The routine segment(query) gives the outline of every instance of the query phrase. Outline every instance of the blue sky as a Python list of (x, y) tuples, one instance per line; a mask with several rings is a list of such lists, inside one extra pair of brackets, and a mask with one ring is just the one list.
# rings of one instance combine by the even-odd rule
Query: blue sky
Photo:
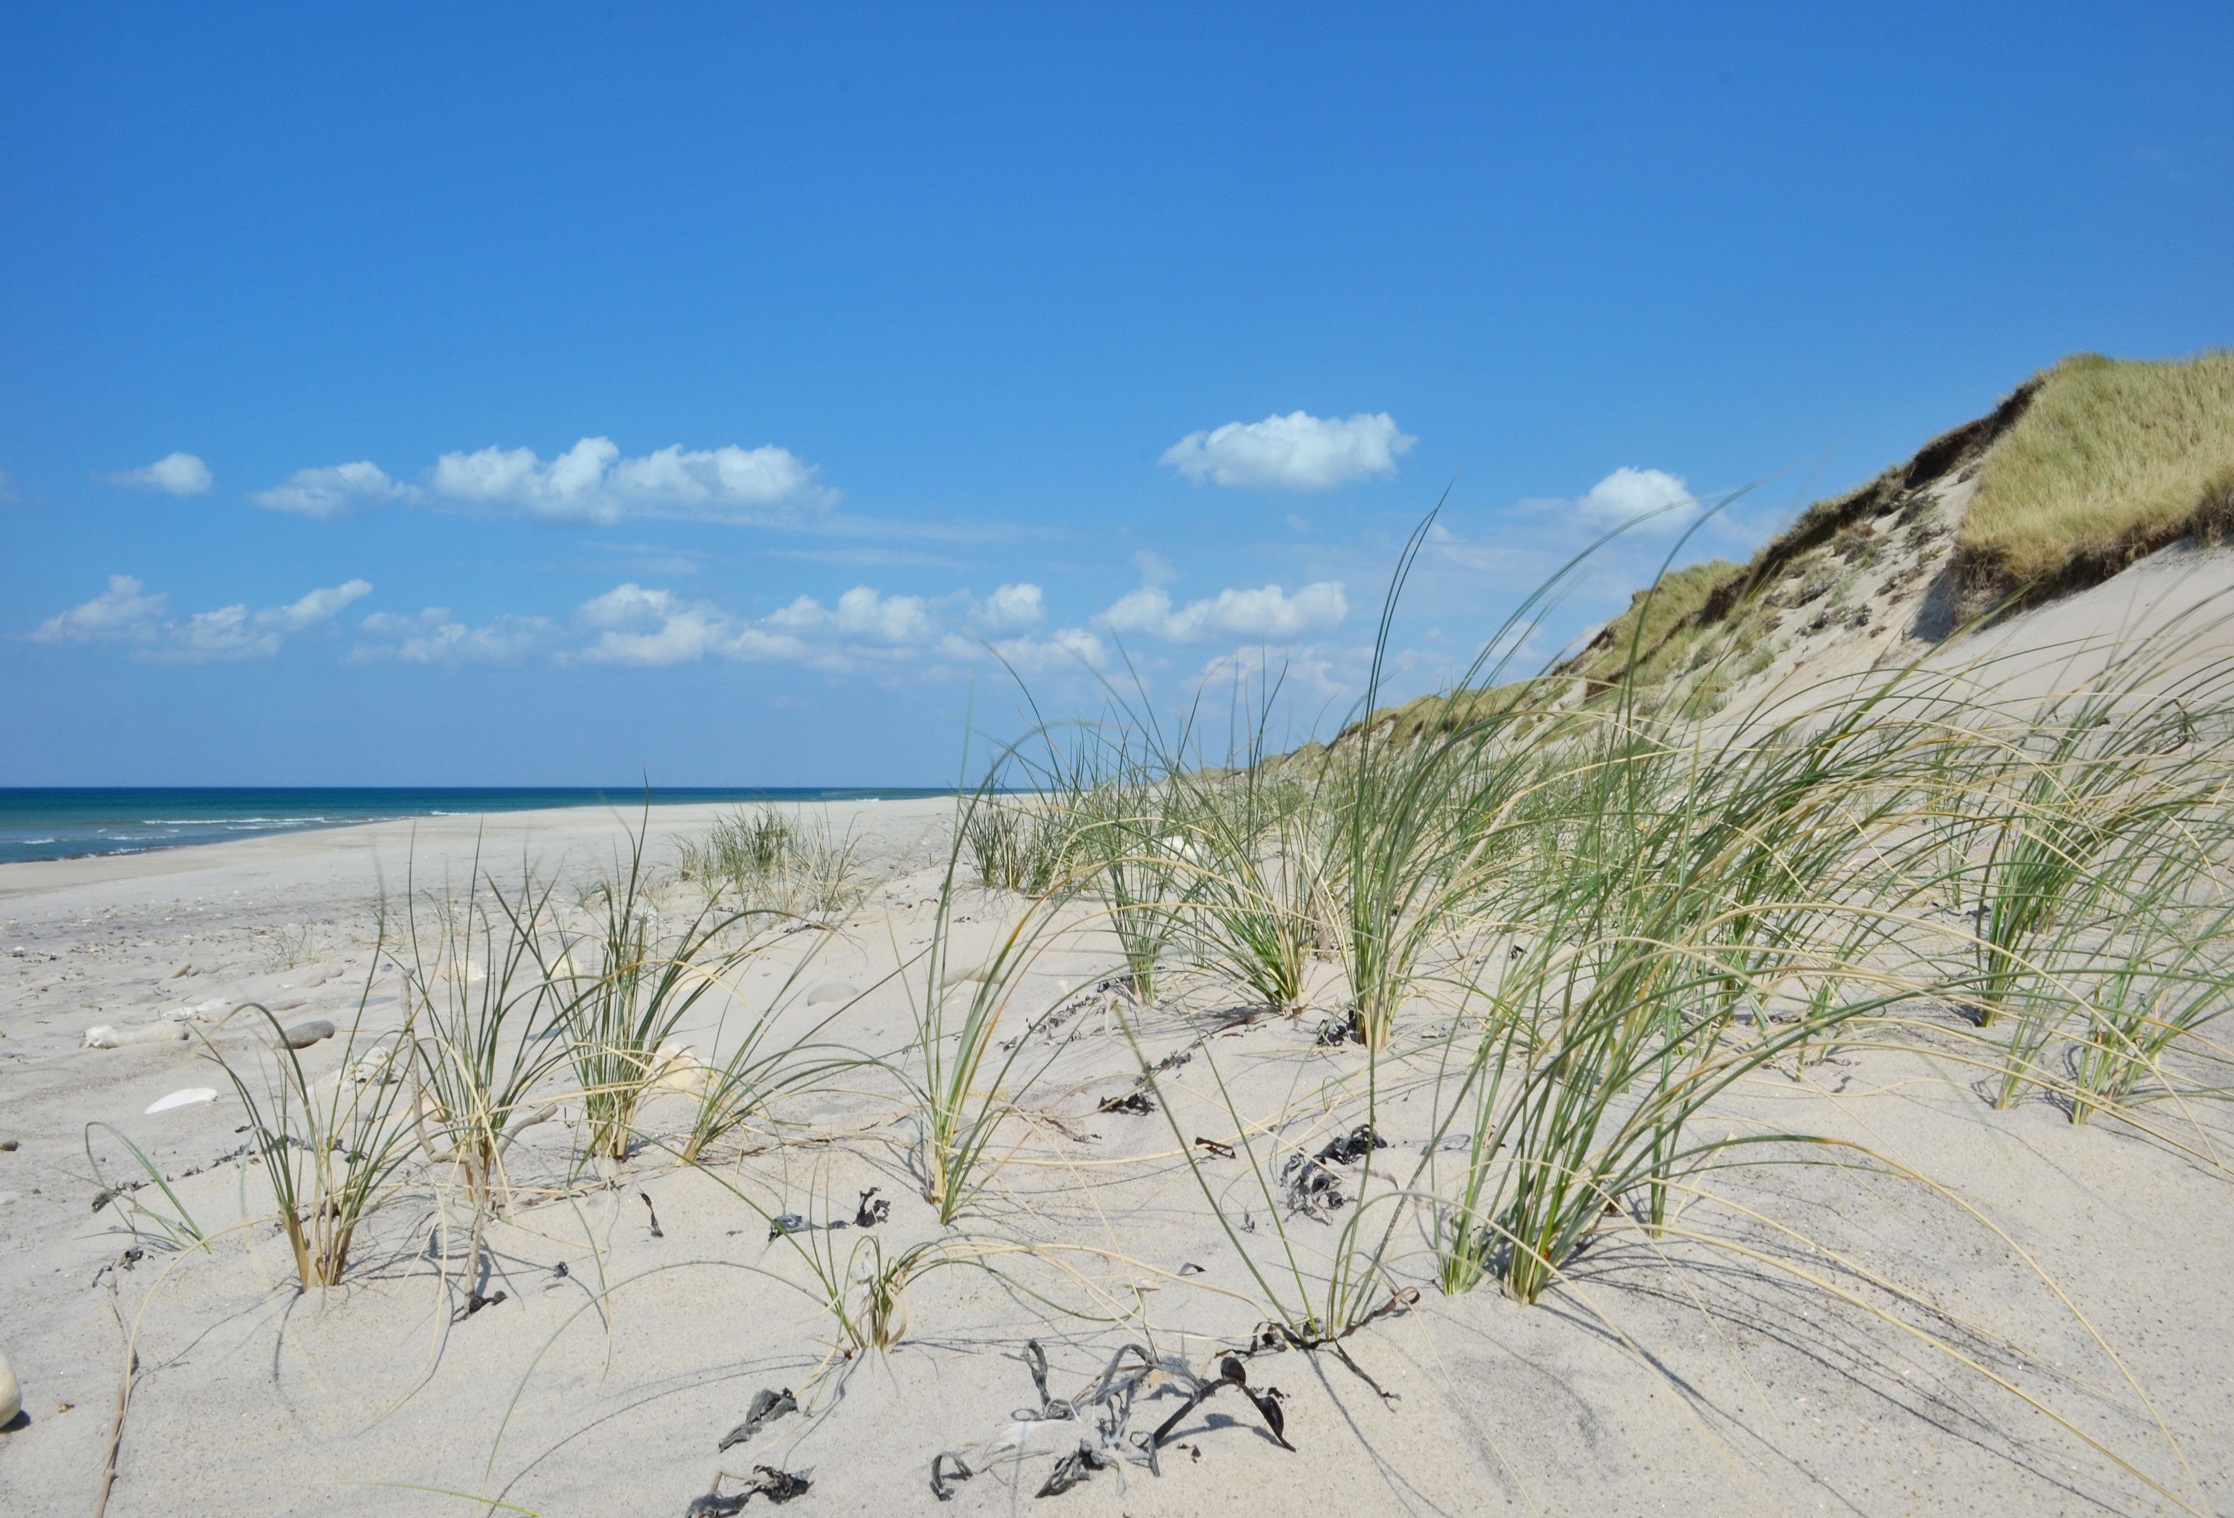
[[(807, 784), (939, 784), (956, 776), (965, 721), (1012, 732), (1018, 702), (979, 640), (1005, 648), (1049, 713), (1089, 712), (1124, 657), (1166, 704), (1262, 661), (1288, 668), (1293, 731), (1356, 700), (1380, 597), (1405, 531), (1450, 490), (1395, 632), (1399, 695), (1448, 675), (1552, 566), (1632, 510), (1756, 487), (1688, 550), (1740, 555), (1802, 501), (1864, 478), (2072, 349), (2161, 357), (2234, 342), (2234, 12), (2223, 6), (1495, 7), (18, 6), (0, 11), (0, 678), (2, 784)], [(1555, 612), (1531, 658), (1622, 605), (1672, 541), (1648, 528), (1606, 553)]]

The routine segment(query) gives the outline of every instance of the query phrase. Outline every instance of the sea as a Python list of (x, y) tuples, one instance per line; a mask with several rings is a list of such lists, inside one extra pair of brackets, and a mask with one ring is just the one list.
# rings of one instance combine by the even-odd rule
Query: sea
[(951, 791), (896, 788), (635, 788), (0, 788), (0, 863), (137, 852), (253, 836), (404, 818), (470, 815), (536, 809), (608, 805), (627, 811), (653, 805), (906, 799), (950, 795)]

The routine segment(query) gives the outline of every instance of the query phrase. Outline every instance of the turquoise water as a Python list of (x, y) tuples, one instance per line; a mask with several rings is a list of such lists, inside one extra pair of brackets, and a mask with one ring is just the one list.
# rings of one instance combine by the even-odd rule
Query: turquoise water
[(651, 804), (786, 802), (916, 798), (951, 793), (916, 789), (624, 789), (568, 788), (0, 788), (0, 863), (132, 852), (275, 833), (409, 817), (466, 815), (560, 807), (610, 805), (629, 811)]

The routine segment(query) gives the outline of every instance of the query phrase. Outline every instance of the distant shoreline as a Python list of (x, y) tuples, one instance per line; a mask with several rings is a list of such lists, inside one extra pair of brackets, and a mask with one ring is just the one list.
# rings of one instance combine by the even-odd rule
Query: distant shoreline
[(951, 788), (889, 787), (640, 787), (0, 787), (0, 864), (130, 855), (230, 840), (414, 818), (521, 812), (586, 807), (787, 804), (942, 798), (956, 794)]

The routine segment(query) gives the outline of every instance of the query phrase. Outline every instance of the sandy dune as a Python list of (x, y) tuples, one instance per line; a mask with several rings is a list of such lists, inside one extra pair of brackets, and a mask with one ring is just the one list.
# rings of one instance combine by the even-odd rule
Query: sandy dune
[[(1595, 1243), (1536, 1308), (1488, 1289), (1446, 1299), (1429, 1290), (1330, 1350), (1250, 1359), (1251, 1387), (1277, 1387), (1291, 1452), (1235, 1392), (1186, 1415), (1159, 1453), (1034, 1497), (1107, 1408), (1040, 1417), (1026, 1341), (1051, 1360), (1048, 1395), (1076, 1396), (1128, 1342), (1162, 1369), (1136, 1389), (1129, 1433), (1150, 1430), (1182, 1406), (1185, 1370), (1212, 1376), (1269, 1312), (1244, 1255), (1283, 1293), (1281, 1236), (1240, 1159), (1181, 1160), (1181, 1139), (1238, 1140), (1217, 1082), (1267, 1124), (1268, 1154), (1338, 1137), (1361, 1054), (1314, 1046), (1317, 1019), (1246, 1015), (1219, 987), (1191, 982), (1136, 1023), (1142, 1058), (1188, 1055), (1163, 1081), (1167, 1112), (1098, 1112), (1133, 1087), (1138, 1061), (1106, 992), (1114, 957), (1090, 921), (1038, 960), (1005, 1016), (1069, 1008), (1056, 1035), (1025, 1038), (1015, 1121), (995, 1183), (942, 1230), (912, 1175), (899, 1085), (873, 1067), (786, 1100), (700, 1170), (654, 1144), (619, 1168), (569, 1175), (566, 1121), (533, 1128), (511, 1166), (518, 1204), (489, 1230), (484, 1280), (464, 1269), (468, 1208), (436, 1166), (376, 1218), (346, 1285), (300, 1294), (220, 1073), (188, 1043), (78, 1048), (84, 1028), (199, 1008), (194, 1026), (232, 1058), (254, 1058), (245, 1020), (224, 1004), (260, 998), (287, 1017), (347, 1020), (369, 984), (368, 1020), (395, 1018), (398, 981), (373, 955), (376, 887), (394, 908), (411, 848), (415, 883), (463, 882), (475, 849), (514, 875), (523, 856), (583, 880), (623, 843), (622, 818), (588, 811), (395, 824), (0, 871), (0, 1344), (24, 1386), (27, 1423), (0, 1437), (0, 1511), (93, 1510), (131, 1331), (141, 1364), (120, 1447), (111, 1514), (674, 1513), (759, 1464), (805, 1475), (797, 1512), (933, 1511), (933, 1457), (965, 1462), (948, 1509), (1147, 1513), (2222, 1512), (2234, 1503), (2234, 1212), (2224, 1206), (2227, 1133), (2216, 1108), (2162, 1116), (2156, 1135), (2106, 1122), (2076, 1129), (2044, 1100), (1995, 1113), (1967, 1085), (1977, 1072), (1905, 1051), (1853, 1047), (1797, 1072), (1764, 1073), (1710, 1119), (1735, 1131), (1822, 1133), (1863, 1145), (1712, 1177), (1666, 1238), (1628, 1230)], [(779, 1012), (788, 1036), (837, 1011), (836, 1035), (864, 1053), (902, 1058), (922, 971), (893, 973), (930, 940), (945, 803), (865, 803), (833, 812), (886, 877), (837, 932), (785, 934), (685, 1031), (699, 1053), (717, 1056), (808, 954), (793, 990), (843, 981), (859, 1000)], [(95, 1210), (86, 1124), (106, 1122), (144, 1148), (215, 1238), (206, 1252), (133, 1246), (126, 1200)], [(899, 1347), (843, 1361), (811, 1265), (919, 1246), (933, 1266), (907, 1285)], [(1024, 906), (1018, 897), (970, 892), (957, 905), (955, 965), (984, 954)], [(771, 1239), (766, 1217), (848, 1221), (865, 1189), (892, 1203), (888, 1221)], [(763, 1387), (796, 1391), (802, 1409), (717, 1452)], [(1386, 1164), (1416, 1165), (1426, 1133), (1392, 1092)], [(708, 818), (687, 809), (654, 814), (654, 855)], [(1347, 1218), (1284, 1220), (1309, 1260)], [(90, 1144), (111, 1181), (131, 1174), (122, 1146), (98, 1128)], [(146, 1116), (165, 1093), (216, 1086), (221, 1100)], [(689, 1103), (662, 1097), (649, 1126), (687, 1126)]]

